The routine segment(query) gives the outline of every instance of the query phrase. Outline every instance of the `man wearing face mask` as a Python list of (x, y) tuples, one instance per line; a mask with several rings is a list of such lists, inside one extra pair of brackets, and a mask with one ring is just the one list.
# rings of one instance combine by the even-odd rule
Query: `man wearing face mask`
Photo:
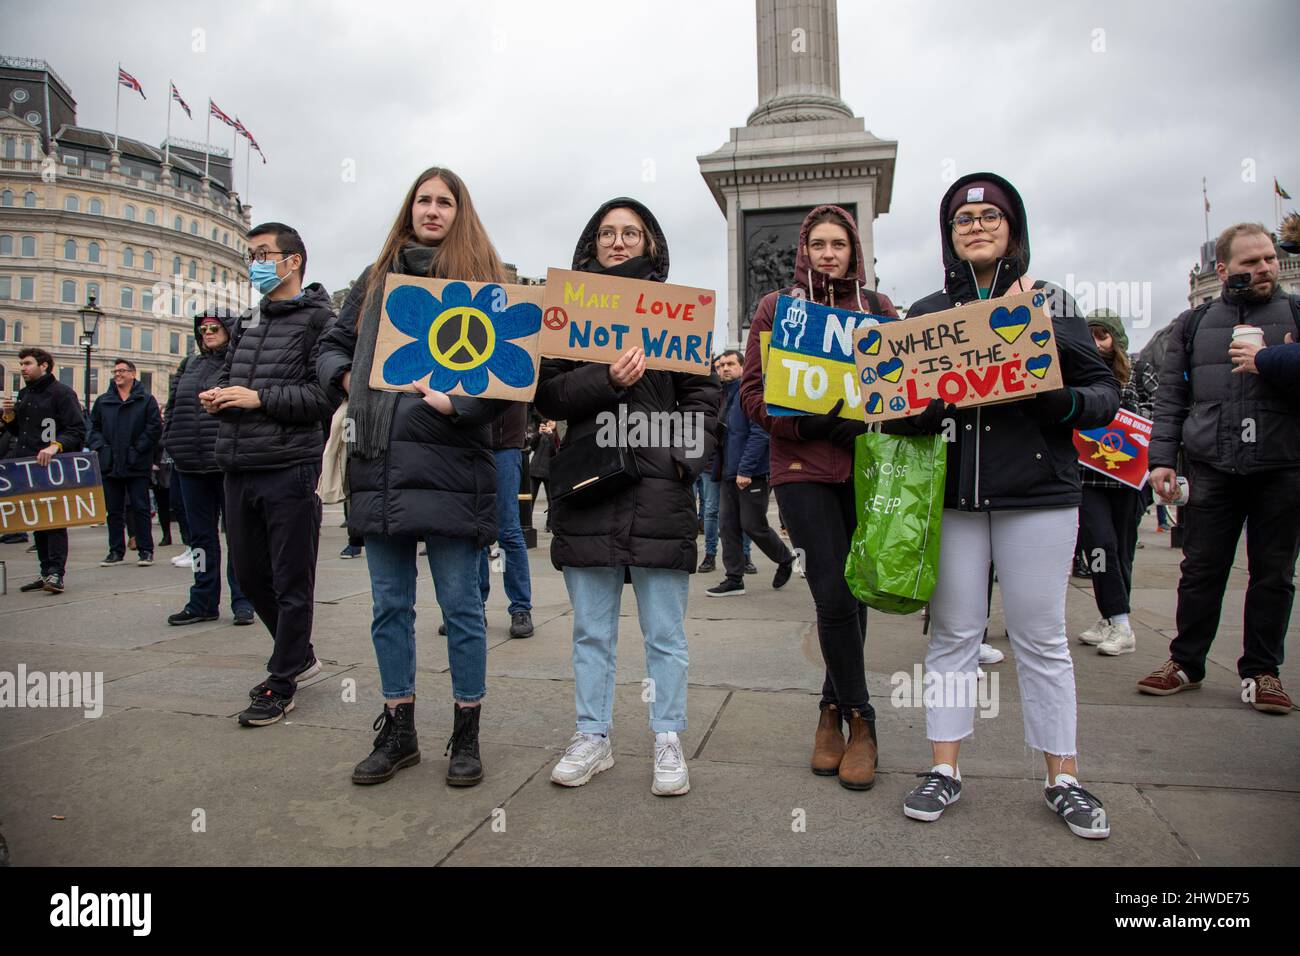
[(204, 409), (220, 418), (215, 460), (225, 473), (225, 508), (228, 540), (237, 579), (275, 641), (266, 679), (250, 691), (251, 705), (238, 717), (241, 726), (261, 726), (278, 721), (293, 708), (296, 684), (320, 671), (311, 641), (315, 573), (322, 505), (316, 495), (326, 427), (333, 413), (332, 403), (316, 379), (318, 338), (334, 317), (327, 291), (318, 283), (303, 286), (308, 253), (296, 229), (272, 221), (255, 227), (247, 236), (250, 283), (264, 298), (237, 321), (216, 386), (199, 394)]

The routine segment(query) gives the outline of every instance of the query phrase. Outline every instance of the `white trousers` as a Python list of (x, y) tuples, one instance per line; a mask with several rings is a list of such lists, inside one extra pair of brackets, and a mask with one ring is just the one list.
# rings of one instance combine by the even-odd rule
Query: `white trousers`
[[(925, 663), (928, 683), (942, 674), (945, 686), (975, 686), (979, 647), (987, 624), (988, 574), (990, 561), (996, 569), (1007, 628), (1016, 663), (1027, 745), (1053, 755), (1075, 755), (1077, 716), (1075, 681), (1065, 625), (1065, 602), (1078, 525), (1077, 508), (1051, 508), (978, 513), (944, 510), (937, 584), (930, 603), (930, 641)], [(975, 700), (963, 694), (960, 699), (926, 700), (927, 736), (930, 741), (958, 741), (974, 733)]]

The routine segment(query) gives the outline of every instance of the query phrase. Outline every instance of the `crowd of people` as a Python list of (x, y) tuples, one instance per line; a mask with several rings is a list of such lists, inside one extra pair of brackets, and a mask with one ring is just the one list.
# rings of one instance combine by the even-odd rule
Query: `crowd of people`
[[(370, 388), (388, 275), (503, 282), (506, 273), (462, 179), (436, 166), (419, 173), (401, 198), (388, 233), (336, 314), (323, 287), (306, 281), (307, 247), (295, 228), (271, 221), (248, 232), (249, 280), (263, 298), (244, 315), (200, 313), (194, 320), (197, 351), (180, 366), (162, 410), (123, 358), (86, 422), (73, 392), (54, 378), (54, 358), (37, 347), (21, 351), (25, 389), (4, 407), (5, 457), (50, 457), (87, 446), (98, 454), (108, 512), (108, 566), (122, 564), (129, 544), (143, 566), (153, 562), (149, 492), (176, 505), (194, 579), (187, 604), (167, 621), (174, 626), (219, 619), (223, 564), (235, 624), (263, 623), (273, 641), (265, 679), (252, 688), (240, 725), (265, 727), (295, 709), (297, 684), (321, 671), (313, 641), (314, 589), (322, 515), (320, 484), (332, 427), (343, 468), (349, 543), (342, 557), (365, 557), (372, 591), (372, 634), (382, 694), (372, 748), (351, 773), (355, 784), (379, 784), (420, 760), (415, 701), (417, 559), (427, 559), (449, 653), (453, 715), (446, 783), (472, 787), (484, 778), (478, 727), (486, 693), (489, 562), (502, 560), (513, 638), (533, 634), (531, 584), (518, 506), (519, 492), (546, 493), (551, 564), (562, 574), (573, 613), (574, 735), (550, 774), (556, 785), (577, 788), (611, 767), (616, 650), (624, 585), (632, 585), (646, 658), (653, 794), (675, 797), (691, 789), (681, 735), (686, 730), (689, 659), (685, 623), (690, 574), (723, 571), (708, 597), (745, 595), (751, 544), (775, 564), (774, 591), (801, 573), (810, 591), (824, 670), (809, 769), (857, 792), (874, 786), (878, 760), (876, 717), (866, 681), (868, 614), (844, 578), (858, 515), (853, 482), (854, 446), (867, 424), (837, 415), (771, 415), (764, 399), (761, 345), (782, 294), (894, 320), (899, 312), (872, 284), (853, 215), (836, 205), (813, 208), (799, 231), (792, 284), (760, 299), (744, 349), (718, 354), (710, 374), (653, 370), (635, 346), (611, 364), (543, 358), (532, 410), (518, 403), (445, 394), (420, 379), (409, 393)], [(928, 671), (973, 682), (984, 654), (994, 576), (1017, 669), (1026, 743), (1044, 756), (1044, 800), (1077, 836), (1104, 839), (1111, 830), (1102, 801), (1081, 784), (1076, 687), (1065, 614), (1068, 578), (1080, 546), (1087, 557), (1100, 621), (1077, 638), (1108, 656), (1135, 651), (1130, 599), (1138, 520), (1153, 498), (1174, 502), (1182, 475), (1191, 481), (1171, 659), (1136, 689), (1162, 696), (1200, 687), (1242, 525), (1251, 565), (1240, 673), (1256, 710), (1286, 714), (1292, 707), (1279, 679), (1300, 538), (1300, 305), (1278, 287), (1278, 253), (1263, 227), (1242, 223), (1223, 232), (1216, 251), (1223, 295), (1175, 320), (1159, 362), (1131, 362), (1123, 317), (1101, 310), (1085, 317), (1063, 288), (1031, 276), (1027, 207), (1010, 181), (987, 172), (957, 179), (938, 201), (943, 286), (912, 304), (908, 318), (1039, 288), (1049, 304), (1064, 388), (998, 404), (958, 409), (935, 399), (920, 415), (884, 423), (888, 435), (945, 434), (947, 462), (937, 583), (929, 603)], [(573, 270), (663, 283), (669, 278), (669, 237), (646, 205), (624, 196), (600, 204), (576, 238)], [(926, 702), (926, 731), (933, 762), (903, 801), (907, 817), (934, 822), (962, 796), (961, 743), (974, 732), (974, 701)], [(1154, 419), (1149, 493), (1081, 468), (1072, 432), (1109, 425), (1120, 408)], [(599, 419), (610, 411), (699, 416), (705, 441), (601, 448)], [(35, 532), (41, 576), (21, 590), (59, 593), (66, 585), (67, 531)], [(606, 462), (596, 484), (570, 482), (575, 463)], [(789, 543), (768, 521), (772, 493)], [(531, 450), (530, 487), (521, 488), (524, 450)]]

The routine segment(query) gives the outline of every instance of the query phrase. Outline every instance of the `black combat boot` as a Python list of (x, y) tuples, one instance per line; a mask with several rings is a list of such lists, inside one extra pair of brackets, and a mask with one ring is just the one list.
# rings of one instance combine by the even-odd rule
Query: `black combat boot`
[(372, 753), (355, 767), (351, 780), (357, 784), (377, 784), (391, 779), (399, 769), (417, 764), (421, 761), (414, 721), (414, 701), (397, 705), (391, 713), (386, 705), (372, 727), (379, 732), (374, 741)]
[(481, 706), (464, 707), (454, 703), (454, 727), (445, 752), (451, 756), (445, 781), (452, 786), (474, 786), (482, 780), (483, 772), (479, 749), (479, 722)]

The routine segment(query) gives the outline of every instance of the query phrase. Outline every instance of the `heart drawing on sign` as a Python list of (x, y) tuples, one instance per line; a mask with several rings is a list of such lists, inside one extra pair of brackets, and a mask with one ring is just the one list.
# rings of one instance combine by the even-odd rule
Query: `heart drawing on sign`
[(1009, 344), (1013, 344), (1023, 333), (1030, 321), (1030, 313), (1028, 307), (1021, 305), (1012, 310), (1001, 307), (994, 309), (989, 318), (990, 329)]
[(709, 305), (713, 300), (713, 296), (709, 295), (699, 295), (698, 298), (699, 303), (703, 305)]
[(882, 338), (879, 331), (872, 329), (859, 341), (858, 348), (863, 354), (870, 355), (874, 355), (879, 353)]
[(1049, 355), (1034, 356), (1025, 362), (1025, 368), (1029, 373), (1039, 379), (1043, 379), (1052, 363), (1052, 359)]
[(866, 412), (869, 414), (879, 414), (883, 409), (884, 405), (882, 396), (877, 392), (872, 392), (869, 396), (866, 405)]
[(894, 358), (877, 364), (876, 369), (881, 378), (891, 383), (895, 383), (899, 381), (904, 367), (902, 360), (898, 358)]
[(1047, 330), (1031, 333), (1030, 337), (1032, 342), (1039, 347), (1045, 347), (1051, 339), (1051, 332)]

